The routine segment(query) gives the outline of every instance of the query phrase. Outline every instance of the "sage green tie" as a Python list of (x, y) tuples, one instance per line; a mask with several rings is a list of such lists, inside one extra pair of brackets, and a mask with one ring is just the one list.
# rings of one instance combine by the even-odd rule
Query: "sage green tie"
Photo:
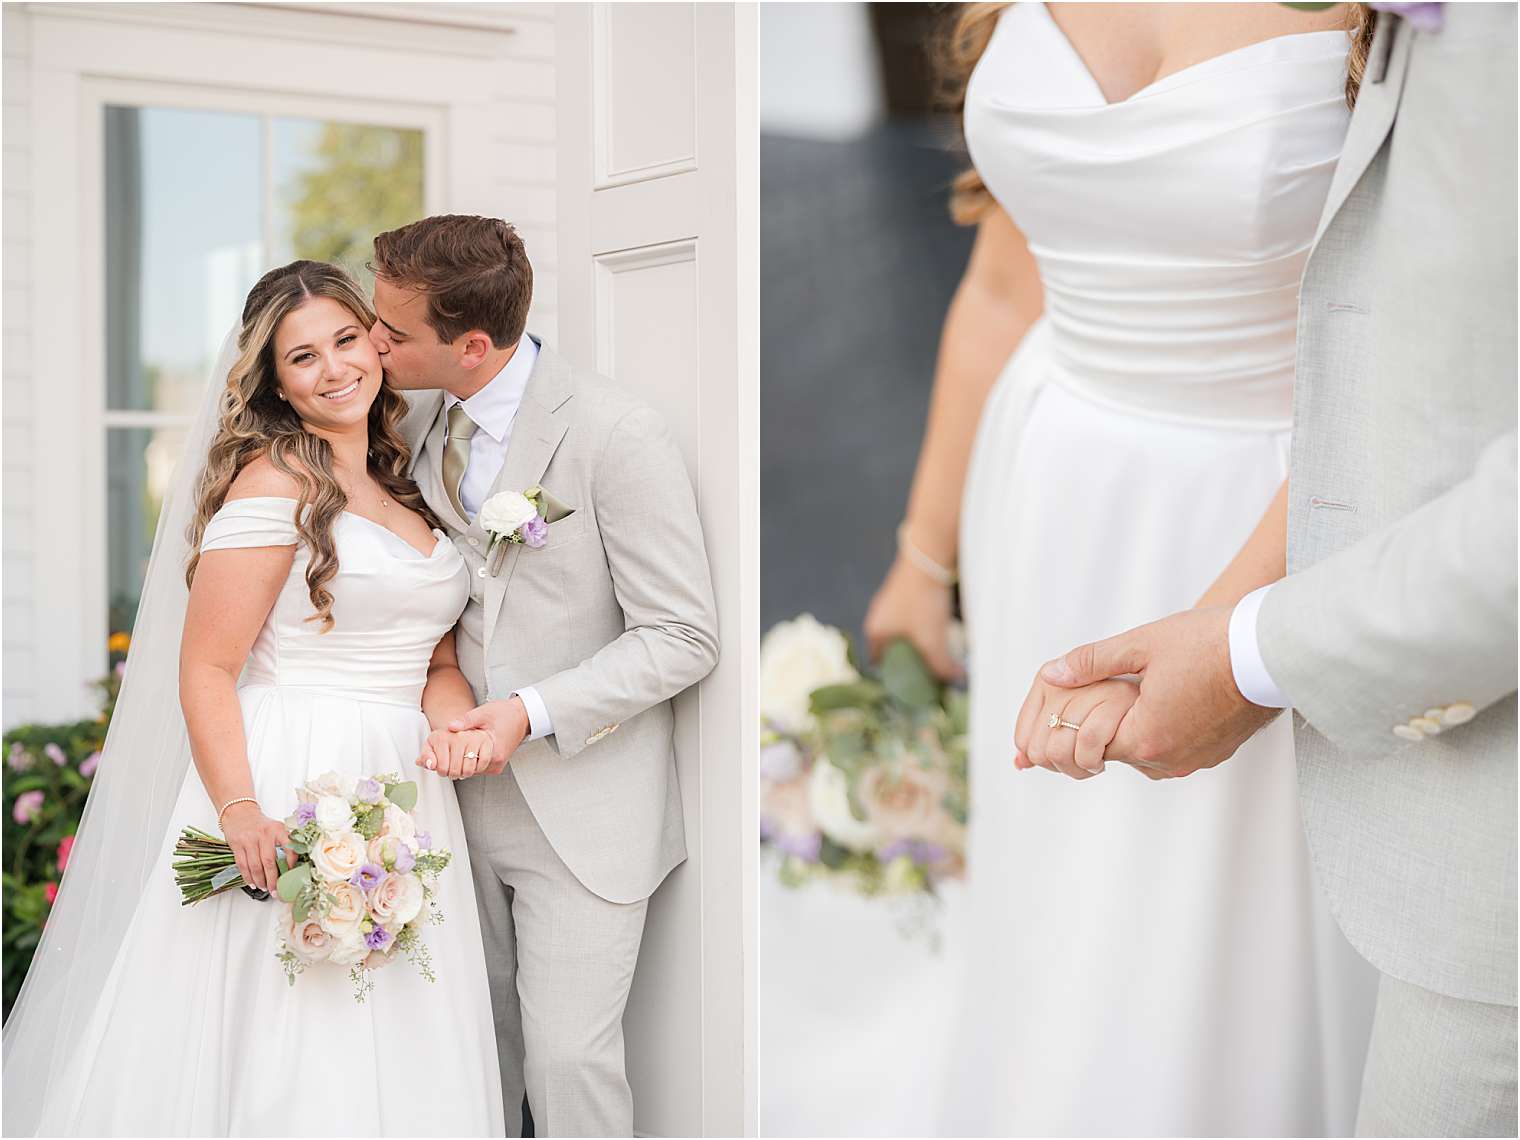
[(447, 439), (444, 450), (443, 465), (443, 478), (448, 495), (460, 517), (472, 521), (473, 516), (465, 510), (459, 496), (459, 487), (468, 466), (471, 439), (478, 427), (465, 410), (462, 403), (456, 402), (450, 408), (447, 415)]

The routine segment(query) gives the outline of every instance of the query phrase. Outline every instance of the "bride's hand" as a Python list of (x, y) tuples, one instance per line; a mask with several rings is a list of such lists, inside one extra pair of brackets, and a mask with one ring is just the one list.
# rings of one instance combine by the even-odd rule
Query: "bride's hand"
[[(256, 803), (243, 802), (232, 805), (224, 814), (221, 824), (223, 835), (230, 847), (244, 882), (251, 887), (275, 893), (281, 870), (295, 867), (298, 856), (291, 848), (288, 830), (282, 822), (266, 817)], [(286, 868), (280, 868), (275, 848), (277, 844), (283, 852), (286, 860)]]
[(417, 763), (449, 779), (465, 779), (484, 771), (490, 764), (494, 748), (494, 741), (489, 729), (475, 729), (460, 731), (437, 729), (429, 734)]
[[(1020, 711), (1015, 732), (1016, 753), (1014, 759), (1016, 768), (1041, 767), (1081, 780), (1104, 771), (1104, 751), (1115, 736), (1122, 720), (1139, 697), (1139, 684), (1114, 678), (1075, 689), (1054, 686), (1037, 677)], [(1053, 715), (1080, 728), (1049, 725)]]
[(922, 571), (898, 556), (872, 600), (865, 616), (864, 628), (871, 660), (878, 660), (886, 645), (897, 638), (906, 638), (919, 650), (928, 666), (941, 680), (956, 681), (964, 679), (964, 668), (950, 654), (949, 637), (952, 616), (951, 589), (934, 581)]

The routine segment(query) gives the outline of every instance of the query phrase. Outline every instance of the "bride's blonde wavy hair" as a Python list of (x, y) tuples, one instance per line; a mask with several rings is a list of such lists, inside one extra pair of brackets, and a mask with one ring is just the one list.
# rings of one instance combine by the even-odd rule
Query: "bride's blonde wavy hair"
[[(218, 427), (196, 488), (196, 511), (187, 531), (190, 553), (185, 575), (187, 586), (193, 582), (205, 527), (224, 503), (228, 490), (240, 471), (255, 458), (265, 454), (276, 469), (297, 480), (300, 488), (295, 515), (297, 533), (312, 555), (304, 576), (315, 612), (308, 620), (321, 622), (325, 633), (333, 627), (333, 597), (327, 587), (339, 569), (332, 527), (349, 502), (334, 474), (331, 444), (307, 430), (293, 407), (279, 398), (273, 341), (281, 320), (313, 298), (326, 297), (346, 307), (367, 331), (377, 318), (359, 286), (344, 270), (330, 264), (302, 260), (271, 270), (256, 283), (245, 302), (238, 340), (239, 356), (231, 367), (221, 399)], [(404, 399), (383, 380), (368, 415), (369, 472), (393, 499), (425, 517), (430, 527), (442, 526), (406, 473), (410, 452), (397, 428), (407, 409)]]
[[(1006, 3), (967, 3), (959, 6), (959, 13), (935, 46), (944, 105), (959, 118), (963, 113), (967, 86), (972, 72), (990, 41), (999, 16), (1011, 4)], [(1347, 64), (1346, 99), (1348, 106), (1354, 108), (1367, 63), (1377, 15), (1367, 3), (1351, 3), (1346, 28), (1351, 40)], [(963, 225), (976, 225), (995, 207), (995, 202), (975, 168), (968, 168), (956, 177), (952, 184), (950, 211), (953, 221)]]

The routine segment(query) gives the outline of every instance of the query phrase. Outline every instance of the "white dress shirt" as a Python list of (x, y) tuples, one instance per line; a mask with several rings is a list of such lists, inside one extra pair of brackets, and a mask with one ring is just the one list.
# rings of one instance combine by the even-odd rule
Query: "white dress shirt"
[(1237, 688), (1246, 699), (1259, 706), (1275, 708), (1288, 708), (1293, 702), (1275, 683), (1261, 656), (1257, 633), (1258, 614), (1267, 592), (1272, 588), (1270, 584), (1248, 594), (1238, 602), (1232, 612), (1228, 629), (1228, 639), (1232, 671)]
[[(525, 334), (519, 341), (516, 350), (497, 375), (473, 395), (463, 401), (449, 393), (445, 393), (445, 415), (456, 404), (461, 404), (478, 429), (471, 438), (469, 460), (459, 488), (459, 499), (472, 521), (487, 497), (505, 461), (515, 418), (522, 401), (538, 352), (538, 345)], [(553, 734), (553, 723), (546, 706), (536, 689), (527, 686), (512, 693), (523, 701), (530, 723), (529, 739), (537, 739)]]

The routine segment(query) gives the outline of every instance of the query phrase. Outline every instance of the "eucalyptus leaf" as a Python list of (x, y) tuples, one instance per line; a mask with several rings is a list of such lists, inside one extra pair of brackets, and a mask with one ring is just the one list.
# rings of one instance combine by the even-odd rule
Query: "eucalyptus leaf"
[(293, 903), (292, 914), (294, 922), (299, 923), (305, 922), (310, 913), (310, 904), (304, 899), (298, 899)]
[(929, 670), (922, 657), (910, 642), (903, 638), (889, 643), (883, 654), (881, 668), (881, 680), (888, 694), (895, 700), (911, 708), (922, 708), (937, 705), (940, 697), (940, 687)]
[(312, 864), (302, 864), (293, 869), (288, 870), (279, 876), (278, 883), (278, 895), (284, 902), (294, 903), (310, 881), (312, 873)]
[(403, 811), (410, 811), (415, 808), (418, 796), (418, 787), (416, 781), (407, 781), (386, 786), (386, 797), (390, 802)]
[(811, 711), (816, 716), (835, 710), (848, 708), (869, 710), (881, 701), (886, 692), (877, 682), (864, 678), (853, 682), (824, 686), (814, 690), (810, 696)]

